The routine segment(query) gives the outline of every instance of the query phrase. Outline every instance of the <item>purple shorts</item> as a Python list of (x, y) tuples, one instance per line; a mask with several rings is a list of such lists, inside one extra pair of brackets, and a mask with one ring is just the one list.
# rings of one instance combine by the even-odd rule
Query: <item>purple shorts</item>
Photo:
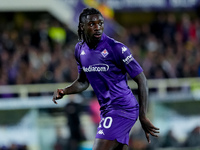
[[(100, 120), (99, 127), (97, 129), (96, 138), (104, 139), (109, 140), (115, 140), (115, 139), (120, 143), (129, 145), (129, 133), (131, 129), (135, 123), (137, 119), (136, 117), (135, 120), (134, 120), (120, 116), (116, 114), (110, 114), (109, 113), (102, 117), (101, 118), (101, 122)], [(136, 113), (138, 114), (138, 110)]]

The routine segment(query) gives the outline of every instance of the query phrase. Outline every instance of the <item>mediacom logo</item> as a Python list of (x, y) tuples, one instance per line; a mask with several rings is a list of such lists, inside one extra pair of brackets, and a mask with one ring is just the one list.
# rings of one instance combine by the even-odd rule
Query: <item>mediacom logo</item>
[(86, 67), (84, 66), (83, 68), (84, 72), (105, 72), (109, 70), (109, 66), (106, 64), (95, 64), (93, 65), (88, 66), (90, 67)]

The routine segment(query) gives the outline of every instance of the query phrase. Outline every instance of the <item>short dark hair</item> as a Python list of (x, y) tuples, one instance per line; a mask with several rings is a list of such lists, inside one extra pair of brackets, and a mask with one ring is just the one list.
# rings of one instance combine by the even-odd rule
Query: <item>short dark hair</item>
[(82, 24), (85, 17), (86, 19), (87, 15), (98, 14), (99, 14), (103, 17), (100, 11), (94, 8), (84, 8), (79, 17), (78, 32), (78, 39), (79, 41), (83, 40), (83, 43), (85, 41), (84, 36), (84, 34), (81, 29), (80, 24), (81, 22)]

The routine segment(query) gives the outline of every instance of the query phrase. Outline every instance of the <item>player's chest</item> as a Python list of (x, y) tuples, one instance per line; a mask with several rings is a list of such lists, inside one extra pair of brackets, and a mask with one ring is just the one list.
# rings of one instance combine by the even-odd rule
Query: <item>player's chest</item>
[(85, 49), (81, 49), (80, 55), (80, 59), (82, 66), (89, 66), (93, 65), (104, 64), (109, 65), (112, 61), (113, 60), (111, 51), (109, 49), (105, 48), (100, 48), (102, 49), (95, 50)]

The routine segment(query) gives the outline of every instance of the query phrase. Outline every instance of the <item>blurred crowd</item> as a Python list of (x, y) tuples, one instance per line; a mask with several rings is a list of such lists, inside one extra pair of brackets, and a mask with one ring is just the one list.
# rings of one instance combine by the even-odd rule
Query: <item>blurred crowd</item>
[[(13, 19), (10, 21), (4, 19), (0, 26), (0, 85), (19, 84), (51, 83), (68, 82), (72, 82), (77, 76), (77, 69), (74, 57), (74, 47), (78, 38), (76, 34), (54, 18), (50, 17), (40, 17), (33, 19), (31, 19), (23, 14), (12, 14)], [(112, 37), (122, 42), (128, 46), (132, 52), (135, 58), (143, 68), (148, 79), (167, 78), (198, 77), (200, 76), (200, 20), (198, 16), (190, 16), (189, 14), (185, 13), (178, 16), (172, 13), (158, 13), (155, 18), (151, 23), (146, 23), (138, 25), (134, 25), (125, 29), (120, 35)]]
[(126, 40), (127, 45), (130, 47), (135, 58), (142, 66), (146, 75), (148, 79), (171, 78), (196, 77), (200, 76), (200, 21), (199, 17), (192, 17), (188, 14), (182, 14), (178, 17), (172, 13), (167, 14), (157, 14), (156, 18), (149, 24), (143, 24), (140, 26), (134, 26), (127, 30), (128, 32)]
[[(74, 48), (74, 42), (77, 42), (77, 38), (75, 34), (69, 30), (66, 26), (62, 24), (55, 19), (48, 16), (42, 17), (42, 19), (31, 20), (28, 18), (22, 18), (18, 16), (15, 16), (16, 20), (17, 21), (13, 20), (9, 22), (2, 23), (0, 27), (0, 85), (15, 84), (24, 84), (45, 83), (49, 83), (68, 82), (72, 81), (76, 78), (77, 74), (76, 64), (74, 60), (73, 52)], [(19, 17), (22, 21), (17, 20)]]

